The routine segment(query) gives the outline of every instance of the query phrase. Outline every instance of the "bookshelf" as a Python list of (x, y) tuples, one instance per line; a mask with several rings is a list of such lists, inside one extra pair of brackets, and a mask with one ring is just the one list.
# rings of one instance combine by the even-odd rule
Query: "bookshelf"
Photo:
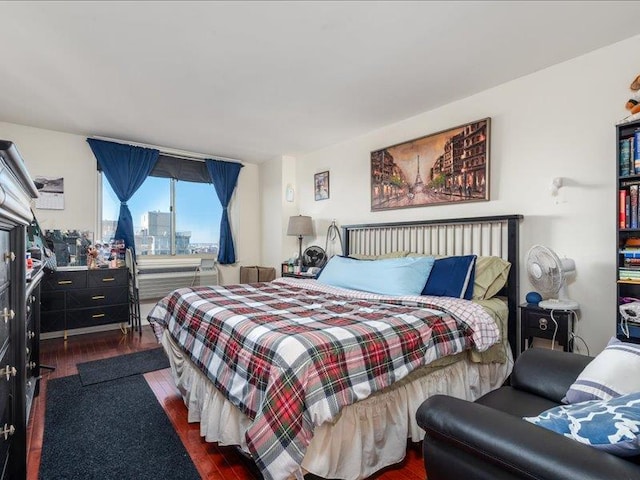
[(640, 343), (640, 318), (635, 322), (624, 322), (618, 307), (623, 303), (636, 299), (640, 302), (640, 120), (616, 125), (617, 159), (618, 164), (617, 173), (618, 199), (617, 204), (617, 279), (616, 336), (622, 340)]

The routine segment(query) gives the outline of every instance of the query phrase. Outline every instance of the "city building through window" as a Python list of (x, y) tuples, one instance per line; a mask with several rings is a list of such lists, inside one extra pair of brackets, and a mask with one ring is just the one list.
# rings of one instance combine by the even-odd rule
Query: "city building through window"
[[(136, 255), (170, 255), (217, 254), (219, 245), (219, 231), (222, 212), (222, 207), (212, 184), (178, 180), (171, 178), (149, 176), (139, 189), (127, 203), (132, 215), (134, 227)], [(103, 242), (111, 242), (114, 238), (119, 213), (120, 203), (106, 178), (102, 174), (102, 214), (101, 233)]]

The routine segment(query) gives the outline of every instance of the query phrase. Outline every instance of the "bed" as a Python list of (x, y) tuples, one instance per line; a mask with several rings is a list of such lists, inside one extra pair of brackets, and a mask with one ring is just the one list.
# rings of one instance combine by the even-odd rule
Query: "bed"
[(477, 254), (476, 269), (486, 259), (510, 264), (492, 293), (471, 301), (430, 295), (393, 295), (356, 291), (324, 283), (322, 273), (318, 281), (286, 278), (267, 283), (178, 289), (159, 301), (148, 317), (170, 360), (173, 377), (186, 403), (190, 422), (200, 422), (200, 434), (208, 441), (237, 446), (251, 456), (266, 479), (301, 478), (306, 471), (324, 478), (360, 479), (403, 459), (408, 439), (417, 443), (424, 436), (413, 418), (420, 403), (431, 394), (442, 393), (472, 400), (501, 385), (509, 374), (516, 345), (516, 309), (518, 297), (518, 227), (521, 215), (466, 219), (343, 226), (344, 254), (364, 260), (392, 257), (413, 259), (421, 256), (454, 257)]

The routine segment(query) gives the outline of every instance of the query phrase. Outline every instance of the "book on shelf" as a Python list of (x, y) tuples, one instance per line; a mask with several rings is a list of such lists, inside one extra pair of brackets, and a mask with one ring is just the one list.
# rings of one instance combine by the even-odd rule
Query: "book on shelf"
[(629, 187), (632, 185), (640, 185), (640, 180), (638, 179), (630, 179), (628, 180), (624, 180), (620, 182), (620, 187)]
[(630, 205), (630, 223), (629, 228), (634, 229), (638, 228), (638, 185), (632, 185), (629, 187)]
[(622, 256), (623, 262), (625, 267), (640, 267), (640, 249), (622, 249), (618, 252)]
[(619, 189), (619, 228), (622, 229), (627, 228), (626, 224), (627, 212), (626, 214), (627, 202), (626, 203), (627, 195), (627, 189)]
[(630, 161), (629, 163), (630, 175), (634, 174), (635, 168), (635, 154), (636, 148), (635, 143), (635, 139), (632, 135), (632, 137), (626, 139), (628, 142), (630, 150)]
[(626, 264), (634, 266), (639, 265), (640, 265), (640, 252), (636, 253), (625, 252), (621, 252), (621, 254), (624, 260), (625, 266)]
[(620, 272), (619, 275), (619, 279), (622, 280), (629, 280), (640, 281), (640, 274), (636, 275), (630, 274), (628, 274), (624, 272)]
[(626, 238), (624, 245), (624, 249), (631, 250), (636, 249), (640, 249), (640, 237), (628, 237), (630, 238)]
[(631, 148), (630, 144), (629, 139), (624, 139), (619, 141), (619, 156), (620, 174), (621, 177), (628, 176), (631, 174), (630, 166), (631, 158)]
[(627, 273), (632, 274), (640, 274), (640, 266), (634, 265), (627, 265), (619, 267), (619, 272)]
[(632, 173), (636, 174), (640, 174), (640, 130), (636, 130), (634, 133), (631, 153), (633, 159), (634, 169)]
[(625, 265), (618, 268), (618, 279), (633, 279), (640, 280), (640, 266), (629, 265)]

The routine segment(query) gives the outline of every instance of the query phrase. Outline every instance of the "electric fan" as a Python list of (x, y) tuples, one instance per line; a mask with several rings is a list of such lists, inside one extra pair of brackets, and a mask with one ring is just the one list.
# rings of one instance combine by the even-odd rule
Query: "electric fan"
[(527, 252), (526, 262), (526, 266), (529, 278), (532, 284), (536, 289), (546, 300), (539, 302), (539, 307), (547, 309), (568, 310), (578, 310), (579, 304), (573, 300), (569, 299), (566, 292), (566, 275), (575, 271), (575, 262), (571, 259), (566, 258), (560, 259), (555, 252), (547, 247), (539, 245), (535, 245)]

